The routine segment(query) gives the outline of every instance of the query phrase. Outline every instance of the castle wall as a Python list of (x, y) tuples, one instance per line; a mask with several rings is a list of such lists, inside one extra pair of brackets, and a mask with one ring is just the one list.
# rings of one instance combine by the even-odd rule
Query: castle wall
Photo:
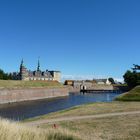
[(60, 82), (61, 78), (61, 72), (53, 71), (53, 80), (56, 81)]
[(26, 101), (35, 100), (49, 98), (60, 97), (64, 96), (68, 96), (69, 92), (67, 88), (31, 88), (29, 89), (0, 89), (0, 104), (10, 103), (17, 102)]
[(40, 76), (36, 75), (38, 76), (34, 75), (36, 76), (32, 75), (34, 76), (29, 76), (29, 74), (27, 70), (26, 72), (22, 72), (21, 76), (21, 80), (27, 81), (31, 80), (32, 81), (38, 80), (45, 81), (43, 80), (48, 81), (56, 81), (60, 82), (61, 78), (61, 72), (51, 71), (52, 75), (52, 77), (42, 76), (43, 75)]

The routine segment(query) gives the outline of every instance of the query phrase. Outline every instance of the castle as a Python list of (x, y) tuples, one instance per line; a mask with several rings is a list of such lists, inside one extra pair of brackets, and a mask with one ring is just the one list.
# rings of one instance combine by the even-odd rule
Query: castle
[(36, 70), (34, 71), (27, 70), (27, 69), (24, 64), (23, 60), (22, 59), (20, 66), (20, 72), (14, 72), (12, 75), (13, 79), (16, 80), (21, 80), (28, 81), (32, 80), (31, 81), (35, 80), (50, 81), (56, 81), (60, 82), (61, 76), (61, 72), (59, 71), (51, 71), (45, 70), (47, 71), (41, 71), (40, 68), (40, 63), (38, 59), (38, 65)]

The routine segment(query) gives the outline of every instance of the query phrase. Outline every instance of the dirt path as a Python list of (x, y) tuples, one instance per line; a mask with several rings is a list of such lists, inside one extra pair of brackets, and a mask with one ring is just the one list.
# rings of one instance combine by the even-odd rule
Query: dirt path
[(102, 114), (92, 115), (80, 116), (66, 117), (59, 118), (53, 119), (47, 119), (39, 120), (31, 122), (26, 122), (25, 124), (32, 126), (36, 126), (38, 125), (45, 124), (50, 123), (48, 124), (64, 121), (70, 121), (75, 120), (88, 119), (101, 118), (108, 117), (119, 116), (124, 115), (122, 116), (127, 115), (134, 115), (139, 114), (140, 116), (140, 111), (133, 111), (129, 112), (122, 112), (112, 113)]

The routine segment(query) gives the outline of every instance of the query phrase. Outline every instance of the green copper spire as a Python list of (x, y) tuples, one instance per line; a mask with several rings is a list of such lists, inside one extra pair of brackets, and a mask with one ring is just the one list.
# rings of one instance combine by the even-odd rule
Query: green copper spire
[(22, 58), (21, 65), (21, 67), (24, 66), (24, 62)]
[(38, 57), (38, 64), (37, 71), (40, 71), (40, 62)]

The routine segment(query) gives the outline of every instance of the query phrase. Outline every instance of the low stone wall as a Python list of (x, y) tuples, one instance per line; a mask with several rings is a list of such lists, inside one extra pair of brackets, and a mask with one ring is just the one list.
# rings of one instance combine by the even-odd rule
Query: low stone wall
[(111, 85), (97, 84), (93, 84), (91, 88), (87, 88), (89, 89), (96, 90), (114, 90), (114, 87)]
[[(114, 87), (111, 85), (105, 85), (101, 84), (103, 85), (97, 84), (91, 84), (93, 85), (89, 88), (90, 87), (85, 88), (88, 90), (114, 90)], [(69, 90), (69, 92), (80, 92), (81, 88), (80, 90), (80, 87), (67, 86), (67, 87)]]
[(70, 93), (76, 92), (80, 92), (80, 88), (75, 88), (72, 86), (66, 86), (68, 89)]
[(29, 89), (0, 89), (0, 104), (1, 104), (16, 102), (26, 101), (35, 100), (49, 98), (59, 97), (64, 96), (68, 96), (69, 92), (67, 88), (31, 88)]

